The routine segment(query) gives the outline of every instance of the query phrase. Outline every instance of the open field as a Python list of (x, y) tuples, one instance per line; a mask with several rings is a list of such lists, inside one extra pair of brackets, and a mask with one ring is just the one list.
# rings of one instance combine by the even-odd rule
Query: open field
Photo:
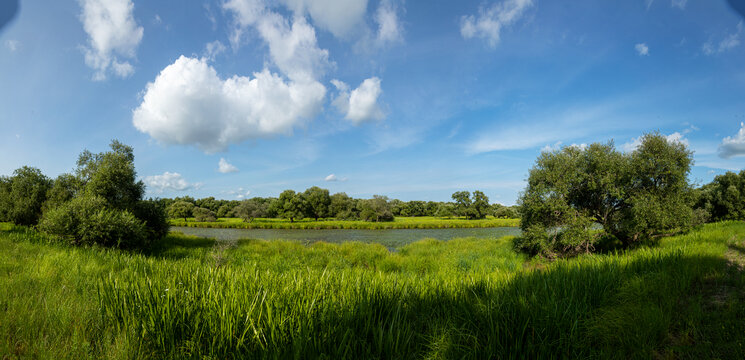
[(173, 234), (145, 255), (100, 248), (74, 248), (48, 242), (47, 236), (0, 223), (0, 357), (61, 358), (470, 358), (728, 358), (745, 358), (745, 222), (713, 223), (686, 235), (662, 239), (658, 246), (611, 254), (591, 255), (549, 263), (533, 260), (512, 251), (510, 239), (461, 239), (445, 242), (425, 240), (405, 246), (393, 254), (380, 245), (355, 243), (302, 245), (294, 242), (246, 240), (230, 243)]
[(266, 229), (400, 229), (426, 229), (449, 228), (478, 228), (501, 227), (519, 227), (519, 219), (502, 219), (491, 217), (479, 220), (468, 220), (464, 218), (416, 217), (396, 217), (393, 222), (373, 222), (350, 220), (329, 220), (319, 219), (318, 221), (311, 219), (296, 220), (292, 222), (286, 219), (262, 218), (255, 219), (251, 222), (245, 222), (239, 218), (220, 218), (214, 222), (195, 222), (193, 218), (188, 218), (186, 222), (182, 219), (170, 219), (170, 225), (177, 226), (212, 228)]

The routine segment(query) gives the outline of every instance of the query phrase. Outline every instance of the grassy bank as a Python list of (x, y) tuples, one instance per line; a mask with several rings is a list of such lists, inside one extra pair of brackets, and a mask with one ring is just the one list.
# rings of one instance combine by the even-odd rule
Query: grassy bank
[(268, 229), (427, 229), (450, 228), (479, 228), (502, 227), (519, 227), (519, 219), (501, 219), (490, 217), (478, 220), (469, 220), (462, 218), (418, 217), (396, 217), (393, 222), (374, 222), (347, 220), (321, 220), (306, 219), (291, 221), (283, 219), (257, 218), (250, 222), (246, 222), (238, 218), (220, 218), (214, 222), (196, 222), (192, 217), (186, 220), (180, 219), (174, 219), (170, 220), (171, 225), (178, 226), (208, 228)]
[(745, 357), (745, 277), (737, 265), (745, 255), (745, 223), (719, 223), (685, 235), (664, 239), (658, 246), (621, 253), (588, 256), (546, 264), (529, 260), (511, 250), (510, 240), (460, 239), (447, 242), (423, 240), (391, 253), (381, 246), (356, 243), (301, 245), (293, 242), (247, 240), (228, 244), (173, 234), (147, 254), (133, 254), (115, 250), (72, 248), (47, 243), (45, 236), (7, 226), (0, 233), (0, 344), (0, 355), (47, 358), (360, 358), (517, 358), (556, 357), (579, 358), (741, 358)]

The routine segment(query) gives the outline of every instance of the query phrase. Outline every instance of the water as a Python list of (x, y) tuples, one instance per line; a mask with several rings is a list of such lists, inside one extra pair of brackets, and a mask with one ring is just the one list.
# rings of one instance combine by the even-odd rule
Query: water
[(321, 241), (332, 243), (340, 243), (350, 241), (355, 241), (367, 243), (379, 243), (390, 249), (395, 249), (407, 244), (426, 238), (432, 238), (440, 240), (449, 240), (455, 238), (469, 237), (486, 238), (497, 238), (510, 235), (520, 235), (520, 229), (516, 227), (429, 229), (403, 229), (369, 230), (336, 229), (320, 230), (282, 229), (244, 229), (210, 228), (171, 227), (171, 230), (201, 237), (214, 238), (218, 240), (256, 239), (273, 240), (281, 239), (286, 240), (294, 240), (309, 243)]

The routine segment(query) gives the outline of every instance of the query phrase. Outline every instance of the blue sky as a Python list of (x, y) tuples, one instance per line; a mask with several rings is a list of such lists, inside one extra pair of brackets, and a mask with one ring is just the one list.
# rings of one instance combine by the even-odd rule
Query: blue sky
[(471, 1), (333, 0), (277, 0), (148, 1), (130, 0), (21, 1), (17, 15), (0, 33), (0, 175), (24, 165), (36, 166), (51, 177), (72, 170), (81, 150), (104, 151), (114, 137), (134, 147), (137, 172), (148, 185), (148, 197), (194, 196), (236, 199), (254, 196), (275, 196), (284, 189), (302, 190), (315, 185), (360, 198), (380, 194), (404, 200), (448, 200), (455, 190), (483, 190), (494, 203), (514, 204), (540, 151), (612, 139), (620, 150), (633, 151), (635, 139), (645, 132), (660, 131), (672, 141), (684, 141), (696, 154), (691, 180), (700, 184), (710, 181), (715, 175), (745, 167), (745, 22), (725, 1), (701, 0), (575, 1), (569, 3), (540, 0)]

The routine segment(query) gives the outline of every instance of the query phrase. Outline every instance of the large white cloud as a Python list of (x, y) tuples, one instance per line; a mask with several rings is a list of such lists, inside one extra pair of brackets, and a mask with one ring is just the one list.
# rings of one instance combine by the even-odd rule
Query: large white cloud
[(500, 41), (502, 28), (511, 25), (521, 18), (526, 9), (532, 6), (532, 0), (505, 0), (505, 1), (494, 3), (490, 8), (480, 8), (478, 16), (470, 15), (461, 17), (461, 34), (464, 38), (468, 39), (476, 37), (485, 39), (490, 47), (494, 48)]
[(223, 80), (206, 60), (181, 56), (172, 64), (163, 69), (154, 81), (148, 84), (141, 104), (133, 113), (133, 123), (137, 129), (164, 143), (173, 144), (195, 145), (207, 152), (223, 151), (229, 144), (241, 142), (250, 139), (281, 134), (290, 134), (295, 126), (316, 115), (321, 108), (325, 94), (325, 86), (315, 81), (298, 82), (288, 81), (266, 69), (253, 74), (253, 78), (235, 75)]
[(134, 5), (131, 0), (79, 0), (82, 11), (80, 16), (85, 32), (89, 35), (88, 46), (84, 46), (85, 61), (88, 66), (95, 70), (94, 80), (104, 80), (109, 71), (122, 78), (130, 76), (134, 71), (133, 66), (127, 61), (122, 59), (130, 59), (135, 57), (137, 48), (143, 36), (143, 28), (137, 24), (133, 16)]
[(382, 92), (380, 85), (381, 81), (378, 77), (373, 77), (364, 80), (359, 87), (350, 92), (348, 85), (338, 80), (332, 80), (332, 82), (338, 90), (339, 94), (333, 102), (333, 104), (345, 117), (345, 119), (349, 120), (356, 124), (371, 120), (382, 120), (385, 116), (378, 103), (378, 99)]
[(145, 184), (156, 192), (161, 193), (166, 190), (175, 191), (183, 191), (201, 187), (200, 183), (193, 184), (186, 181), (181, 174), (173, 172), (166, 172), (161, 175), (146, 176), (144, 179)]
[(724, 138), (719, 146), (719, 156), (723, 158), (729, 158), (739, 156), (745, 156), (745, 123), (740, 123), (741, 127), (738, 132), (738, 133), (733, 136), (729, 136)]

